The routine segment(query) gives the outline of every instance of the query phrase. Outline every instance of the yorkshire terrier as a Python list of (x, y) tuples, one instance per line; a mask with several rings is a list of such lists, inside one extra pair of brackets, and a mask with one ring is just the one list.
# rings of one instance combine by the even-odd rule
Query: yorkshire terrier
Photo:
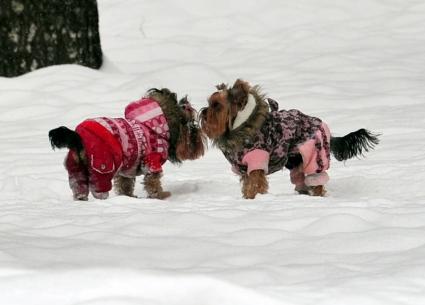
[(263, 194), (268, 191), (268, 182), (266, 176), (287, 167), (290, 171), (290, 179), (298, 193), (316, 196), (324, 196), (326, 192), (324, 185), (329, 179), (326, 171), (329, 167), (331, 152), (338, 161), (346, 160), (361, 155), (379, 143), (378, 136), (365, 129), (360, 129), (341, 137), (331, 136), (328, 126), (321, 119), (303, 114), (298, 110), (279, 110), (277, 102), (262, 94), (258, 86), (251, 86), (248, 82), (238, 79), (231, 88), (223, 83), (217, 86), (218, 91), (214, 92), (208, 99), (208, 106), (200, 110), (200, 121), (202, 130), (223, 153), (227, 160), (231, 163), (233, 171), (240, 175), (242, 184), (242, 193), (244, 198), (253, 199), (258, 193)]
[(177, 95), (166, 88), (160, 89), (153, 88), (147, 91), (146, 96), (137, 101), (130, 103), (125, 109), (124, 118), (111, 118), (103, 117), (88, 119), (79, 124), (74, 131), (63, 126), (49, 131), (49, 138), (53, 148), (68, 148), (69, 151), (65, 159), (65, 165), (69, 178), (69, 184), (75, 200), (88, 200), (89, 190), (96, 199), (106, 199), (112, 187), (112, 180), (117, 194), (134, 197), (135, 177), (144, 174), (144, 186), (149, 198), (165, 199), (171, 195), (169, 191), (164, 191), (161, 185), (162, 165), (168, 160), (175, 164), (187, 160), (195, 160), (204, 154), (206, 139), (195, 120), (197, 115), (186, 97), (177, 102)]

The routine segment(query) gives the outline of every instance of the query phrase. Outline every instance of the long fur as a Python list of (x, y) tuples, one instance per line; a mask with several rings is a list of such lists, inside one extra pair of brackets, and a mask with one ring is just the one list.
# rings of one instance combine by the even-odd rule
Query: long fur
[(334, 156), (338, 161), (342, 161), (347, 160), (354, 157), (363, 156), (365, 151), (367, 152), (375, 147), (379, 143), (378, 134), (374, 134), (366, 129), (361, 129), (350, 133), (342, 137), (331, 137), (330, 146), (331, 151)]
[(164, 191), (162, 187), (160, 177), (161, 179), (161, 174), (157, 173), (152, 173), (154, 174), (148, 174), (144, 176), (144, 187), (147, 193), (149, 198), (161, 199), (165, 199), (171, 195), (171, 193), (167, 191)]
[(181, 112), (180, 129), (179, 138), (176, 147), (176, 155), (179, 160), (194, 160), (199, 158), (204, 155), (207, 145), (207, 141), (206, 136), (202, 133), (198, 123), (196, 119), (198, 116), (196, 111), (191, 105), (189, 101), (187, 95), (180, 100), (178, 104), (180, 108)]
[(207, 140), (204, 134), (200, 130), (198, 126), (193, 122), (189, 122), (185, 125), (181, 125), (180, 137), (178, 143), (176, 147), (176, 155), (178, 159), (183, 160), (195, 160), (199, 158), (204, 155), (207, 144)]
[(242, 193), (244, 198), (247, 199), (254, 199), (257, 193), (263, 194), (267, 193), (268, 189), (268, 180), (267, 180), (265, 172), (262, 170), (254, 170), (248, 175), (244, 174), (241, 178), (242, 186)]
[(135, 197), (134, 194), (134, 190), (136, 178), (134, 177), (126, 177), (119, 175), (115, 175), (113, 180), (114, 184), (114, 189), (117, 195), (125, 195), (131, 197)]
[(51, 145), (53, 149), (57, 148), (61, 149), (62, 148), (66, 148), (77, 151), (79, 154), (83, 149), (82, 142), (80, 136), (75, 132), (64, 126), (63, 126), (50, 130), (48, 135)]

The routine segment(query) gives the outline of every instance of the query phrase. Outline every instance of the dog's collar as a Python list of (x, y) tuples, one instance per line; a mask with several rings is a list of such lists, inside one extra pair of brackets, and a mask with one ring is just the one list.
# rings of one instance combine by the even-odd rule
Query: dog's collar
[(256, 108), (256, 102), (255, 97), (251, 94), (249, 94), (247, 103), (244, 108), (244, 109), (238, 112), (231, 128), (232, 131), (242, 125), (245, 121), (247, 121)]

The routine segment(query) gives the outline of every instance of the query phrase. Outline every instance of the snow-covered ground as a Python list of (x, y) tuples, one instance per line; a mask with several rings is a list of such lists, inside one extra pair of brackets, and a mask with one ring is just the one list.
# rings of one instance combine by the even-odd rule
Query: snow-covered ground
[[(104, 69), (97, 71), (77, 66), (55, 66), (12, 79), (0, 78), (0, 301), (3, 305), (135, 305), (259, 305), (274, 304), (307, 305), (366, 305), (425, 304), (425, 84), (425, 3), (419, 0), (368, 0), (346, 1), (322, 0), (226, 0), (125, 0), (99, 0), (101, 38), (105, 57)], [(204, 105), (215, 84), (222, 82), (232, 83), (238, 76), (259, 85), (285, 109), (296, 108), (326, 120), (335, 135), (343, 135), (362, 126), (383, 134), (381, 144), (364, 159), (331, 164), (327, 198), (314, 198), (295, 194), (286, 171), (270, 176), (270, 193), (249, 201), (241, 199), (239, 182), (218, 150), (210, 149), (204, 158), (178, 167), (166, 164), (164, 186), (174, 194), (166, 201), (146, 199), (142, 186), (137, 186), (138, 199), (114, 196), (105, 201), (73, 202), (62, 163), (66, 151), (51, 151), (47, 135), (48, 130), (63, 124), (72, 127), (87, 117), (122, 115), (125, 104), (138, 98), (150, 87), (169, 87), (181, 95), (187, 93), (197, 108)]]

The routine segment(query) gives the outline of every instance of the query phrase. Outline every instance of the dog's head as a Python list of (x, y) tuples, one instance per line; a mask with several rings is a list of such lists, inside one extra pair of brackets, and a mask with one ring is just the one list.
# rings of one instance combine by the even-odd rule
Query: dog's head
[(251, 87), (248, 82), (238, 79), (233, 85), (232, 87), (222, 84), (215, 86), (218, 90), (211, 95), (208, 99), (208, 106), (203, 108), (200, 113), (200, 119), (202, 131), (211, 139), (217, 139), (231, 129), (238, 112), (244, 109), (247, 103)]
[(196, 120), (197, 114), (195, 110), (190, 103), (187, 97), (182, 98), (178, 103), (177, 94), (166, 88), (158, 89), (154, 88), (147, 91), (147, 97), (155, 99), (159, 104), (163, 112), (166, 117), (170, 132), (170, 136), (169, 159), (171, 162), (178, 163), (185, 160), (193, 160), (203, 156), (205, 151), (206, 141), (205, 137), (202, 133)]

